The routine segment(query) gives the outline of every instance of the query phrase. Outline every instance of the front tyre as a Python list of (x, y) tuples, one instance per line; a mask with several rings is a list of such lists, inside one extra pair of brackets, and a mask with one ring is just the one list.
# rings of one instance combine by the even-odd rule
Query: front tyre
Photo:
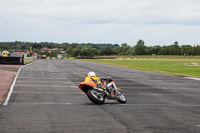
[(122, 94), (121, 94), (118, 99), (117, 101), (120, 103), (126, 103), (127, 102), (127, 98)]
[(93, 103), (98, 104), (104, 104), (105, 98), (105, 94), (103, 94), (95, 90), (91, 89), (87, 91), (87, 95), (88, 97)]

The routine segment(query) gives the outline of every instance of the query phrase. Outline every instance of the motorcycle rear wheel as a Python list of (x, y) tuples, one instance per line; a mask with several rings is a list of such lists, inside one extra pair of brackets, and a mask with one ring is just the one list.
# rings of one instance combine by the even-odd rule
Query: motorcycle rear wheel
[(95, 90), (91, 89), (87, 91), (87, 95), (88, 97), (93, 103), (98, 104), (104, 104), (105, 99), (105, 95)]

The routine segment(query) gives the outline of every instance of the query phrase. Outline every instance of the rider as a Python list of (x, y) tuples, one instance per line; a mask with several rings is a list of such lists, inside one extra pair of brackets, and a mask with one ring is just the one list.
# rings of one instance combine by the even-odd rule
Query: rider
[(103, 82), (101, 82), (99, 77), (96, 77), (96, 76), (95, 72), (91, 71), (92, 72), (89, 72), (87, 77), (85, 78), (85, 82), (89, 82), (93, 81), (97, 82), (99, 87), (101, 87), (102, 83)]

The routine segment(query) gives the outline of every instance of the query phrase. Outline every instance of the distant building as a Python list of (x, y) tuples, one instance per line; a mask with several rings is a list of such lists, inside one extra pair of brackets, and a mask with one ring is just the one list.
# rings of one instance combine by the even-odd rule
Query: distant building
[(42, 50), (47, 51), (51, 51), (53, 50), (46, 47), (39, 49)]
[(53, 48), (52, 51), (63, 51), (65, 49), (61, 48)]
[(28, 53), (26, 52), (14, 52), (10, 55), (13, 57), (23, 57), (21, 56), (27, 57)]

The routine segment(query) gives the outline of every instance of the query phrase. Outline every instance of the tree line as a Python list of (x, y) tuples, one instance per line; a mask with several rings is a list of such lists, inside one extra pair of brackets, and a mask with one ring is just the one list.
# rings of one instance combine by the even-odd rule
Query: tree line
[(21, 51), (25, 52), (31, 48), (29, 47), (32, 47), (34, 52), (38, 53), (39, 54), (44, 54), (48, 56), (58, 56), (56, 55), (62, 52), (60, 51), (51, 51), (53, 52), (39, 50), (44, 47), (51, 48), (63, 48), (63, 49), (67, 55), (71, 56), (75, 56), (75, 57), (79, 56), (84, 57), (82, 56), (87, 56), (92, 57), (90, 56), (109, 55), (200, 55), (200, 45), (179, 45), (177, 41), (172, 44), (168, 46), (158, 46), (160, 45), (152, 46), (146, 46), (144, 41), (143, 40), (139, 40), (134, 46), (130, 46), (125, 43), (121, 44), (122, 45), (116, 44), (100, 44), (86, 43), (88, 44), (82, 43), (83, 44), (77, 43), (64, 43), (58, 44), (60, 43), (44, 42), (39, 42), (41, 43), (33, 42), (22, 42), (18, 41), (12, 42), (0, 42), (0, 51), (6, 50), (15, 51)]

